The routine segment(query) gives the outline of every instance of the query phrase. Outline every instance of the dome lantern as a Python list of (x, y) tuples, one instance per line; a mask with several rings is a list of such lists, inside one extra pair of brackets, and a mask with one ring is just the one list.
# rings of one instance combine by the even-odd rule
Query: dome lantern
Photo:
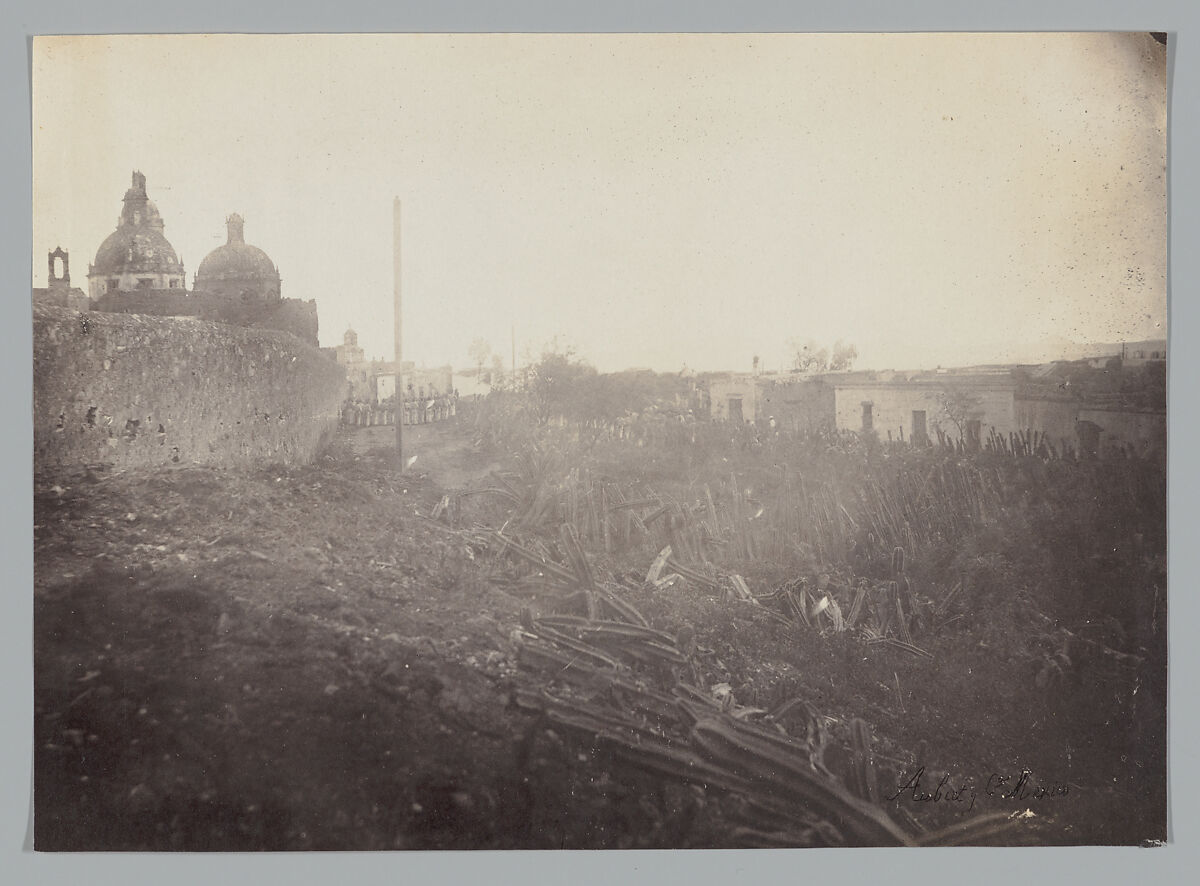
[(134, 170), (130, 189), (126, 191), (116, 230), (103, 241), (89, 270), (89, 293), (93, 300), (112, 293), (138, 290), (184, 289), (184, 268), (175, 251), (163, 234), (164, 224), (156, 205), (148, 198), (145, 175)]
[(226, 297), (255, 298), (278, 300), (281, 296), (281, 283), (277, 268), (264, 251), (244, 241), (244, 218), (235, 212), (226, 217), (227, 243), (210, 252), (199, 265), (194, 282), (194, 289), (197, 293), (206, 292)]
[(226, 222), (228, 239), (226, 244), (244, 244), (244, 220), (238, 213), (233, 213), (227, 217)]

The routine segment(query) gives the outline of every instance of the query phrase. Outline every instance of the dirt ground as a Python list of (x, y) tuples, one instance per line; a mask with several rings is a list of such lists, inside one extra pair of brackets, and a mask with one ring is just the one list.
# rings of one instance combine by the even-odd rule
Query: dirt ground
[[(407, 426), (403, 428), (404, 461), (417, 457), (408, 470), (425, 476), (437, 487), (448, 490), (464, 488), (502, 469), (501, 462), (488, 457), (472, 444), (471, 436), (465, 432), (465, 425), (457, 422), (442, 422)], [(355, 455), (362, 456), (371, 453), (381, 456), (386, 452), (395, 450), (396, 441), (395, 427), (385, 425), (362, 428), (346, 435), (346, 440)]]
[[(532, 617), (563, 610), (558, 600), (515, 584), (483, 534), (432, 519), (447, 490), (488, 484), (501, 465), (475, 448), (465, 422), (406, 427), (405, 453), (418, 458), (403, 476), (394, 472), (393, 427), (349, 431), (313, 466), (231, 470), (196, 466), (116, 473), (84, 469), (35, 477), (35, 841), (38, 849), (187, 850), (732, 846), (722, 810), (695, 790), (681, 793), (658, 777), (627, 772), (572, 744), (516, 705), (516, 689), (537, 689), (536, 676), (519, 670), (515, 634)], [(984, 772), (1007, 771), (1022, 724), (1003, 722), (1002, 711), (1030, 703), (1016, 698), (946, 697), (931, 708), (914, 689), (903, 714), (889, 698), (893, 686), (920, 685), (919, 665), (890, 661), (863, 672), (857, 687), (840, 687), (832, 678), (856, 652), (852, 647), (799, 650), (786, 628), (734, 625), (715, 601), (676, 590), (669, 600), (628, 580), (631, 596), (654, 627), (684, 637), (711, 657), (711, 681), (729, 678), (763, 695), (805, 682), (835, 723), (857, 714), (877, 722), (878, 756), (887, 778), (901, 783), (904, 767), (922, 757), (948, 767), (953, 754)], [(1027, 842), (1088, 842), (1120, 824), (1120, 802), (1085, 828), (1097, 800), (1066, 818), (1045, 803)], [(953, 810), (912, 804), (895, 813), (914, 827), (941, 827)], [(757, 661), (733, 634), (754, 632)]]
[(388, 848), (503, 845), (512, 817), (498, 807), (511, 791), (512, 720), (500, 685), (510, 667), (507, 635), (518, 607), (467, 569), (476, 553), (420, 514), (429, 512), (441, 496), (424, 465), (454, 480), (488, 467), (445, 456), (466, 445), (457, 428), (429, 424), (412, 435), (418, 461), (402, 479), (393, 475), (388, 452), (358, 456), (382, 428), (346, 439), (314, 467), (240, 472), (194, 467), (110, 475), (89, 471), (39, 481), (35, 507), (37, 809), (36, 842), (39, 848), (177, 849), (310, 848)]

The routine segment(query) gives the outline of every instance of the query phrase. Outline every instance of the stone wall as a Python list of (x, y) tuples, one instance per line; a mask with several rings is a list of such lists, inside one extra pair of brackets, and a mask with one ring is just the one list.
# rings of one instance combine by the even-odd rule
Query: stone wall
[(293, 299), (266, 300), (257, 298), (233, 299), (203, 291), (166, 290), (119, 291), (107, 293), (94, 301), (93, 310), (106, 312), (147, 314), (161, 316), (186, 316), (252, 328), (275, 329), (291, 333), (315, 348), (318, 343), (318, 320), (315, 300), (304, 301)]
[[(942, 395), (948, 387), (962, 387), (961, 383), (950, 380), (944, 386), (930, 383), (865, 382), (860, 384), (840, 383), (836, 385), (836, 425), (839, 430), (861, 431), (863, 427), (864, 404), (870, 404), (874, 429), (881, 440), (892, 439), (912, 439), (915, 411), (925, 412), (927, 438), (936, 442), (938, 428), (953, 439), (958, 439), (959, 433), (942, 408)], [(1001, 435), (1020, 429), (1015, 419), (1013, 386), (991, 386), (973, 385), (968, 390), (975, 402), (970, 418), (981, 422), (981, 437), (986, 439), (991, 428)]]
[(1066, 446), (1072, 448), (1078, 448), (1076, 424), (1080, 417), (1080, 402), (1069, 397), (1051, 398), (1034, 398), (1018, 397), (1015, 402), (1016, 420), (1019, 428), (1035, 430), (1046, 435), (1055, 447)]
[(742, 375), (716, 379), (710, 382), (711, 419), (724, 421), (729, 419), (729, 399), (741, 399), (743, 422), (765, 424), (774, 416), (777, 428), (800, 433), (835, 427), (835, 397), (833, 387), (819, 379), (809, 378)]
[(1079, 417), (1081, 421), (1091, 421), (1099, 427), (1101, 432), (1101, 452), (1113, 447), (1126, 447), (1134, 453), (1142, 455), (1155, 454), (1165, 454), (1167, 447), (1167, 416), (1165, 411), (1149, 411), (1088, 408), (1080, 408)]
[(812, 432), (835, 428), (836, 400), (833, 387), (818, 378), (804, 380), (770, 381), (763, 385), (759, 398), (757, 418), (760, 422), (773, 416), (779, 428), (798, 433)]
[(91, 310), (91, 299), (79, 288), (53, 284), (46, 288), (33, 288), (32, 295), (34, 303), (63, 307), (78, 311)]
[(121, 468), (179, 463), (309, 462), (336, 430), (346, 382), (343, 369), (318, 351), (285, 332), (241, 328), (189, 318), (171, 318), (129, 314), (73, 311), (53, 306), (34, 305), (34, 470), (60, 465), (106, 464)]
[(1139, 454), (1165, 453), (1167, 445), (1167, 418), (1165, 410), (1143, 409), (1099, 406), (1068, 397), (1018, 398), (1016, 402), (1017, 419), (1020, 426), (1045, 433), (1055, 445), (1065, 444), (1078, 449), (1079, 443), (1076, 427), (1078, 422), (1092, 422), (1101, 432), (1100, 445), (1101, 451), (1114, 447), (1127, 447), (1133, 452)]

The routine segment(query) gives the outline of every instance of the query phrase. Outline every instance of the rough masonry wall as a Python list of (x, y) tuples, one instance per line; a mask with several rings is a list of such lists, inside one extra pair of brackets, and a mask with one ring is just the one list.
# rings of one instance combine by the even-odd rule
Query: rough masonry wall
[(224, 300), (201, 293), (194, 293), (189, 297), (200, 300), (201, 307), (197, 314), (201, 319), (228, 323), (241, 326), (290, 332), (302, 341), (316, 348), (318, 344), (318, 322), (316, 304), (313, 300), (284, 299), (274, 302), (249, 299), (245, 301), (238, 299)]
[(64, 307), (79, 311), (91, 309), (91, 300), (83, 291), (77, 288), (58, 285), (52, 285), (47, 288), (36, 288), (32, 290), (33, 299), (35, 303)]
[(122, 468), (193, 462), (249, 463), (258, 462), (302, 463), (312, 459), (336, 429), (346, 382), (342, 369), (318, 351), (284, 332), (236, 327), (189, 318), (168, 318), (134, 314), (76, 312), (56, 306), (34, 305), (34, 470), (63, 465), (106, 464)]
[(252, 328), (273, 329), (289, 332), (316, 348), (318, 341), (318, 320), (315, 300), (282, 299), (277, 301), (232, 299), (202, 291), (169, 290), (139, 290), (110, 292), (98, 297), (92, 306), (94, 311), (182, 317), (187, 316)]

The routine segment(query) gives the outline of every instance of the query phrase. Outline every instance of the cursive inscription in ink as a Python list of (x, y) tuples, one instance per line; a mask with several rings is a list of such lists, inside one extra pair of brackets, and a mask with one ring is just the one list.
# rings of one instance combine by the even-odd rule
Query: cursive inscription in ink
[(903, 800), (919, 803), (952, 803), (964, 805), (964, 811), (972, 811), (980, 797), (998, 801), (1025, 802), (1067, 797), (1071, 786), (1064, 782), (1037, 782), (1032, 779), (1032, 770), (1024, 769), (1018, 774), (991, 773), (983, 780), (965, 779), (955, 782), (947, 772), (936, 778), (927, 774), (924, 765), (914, 771), (902, 774), (895, 793), (885, 798), (889, 801)]

